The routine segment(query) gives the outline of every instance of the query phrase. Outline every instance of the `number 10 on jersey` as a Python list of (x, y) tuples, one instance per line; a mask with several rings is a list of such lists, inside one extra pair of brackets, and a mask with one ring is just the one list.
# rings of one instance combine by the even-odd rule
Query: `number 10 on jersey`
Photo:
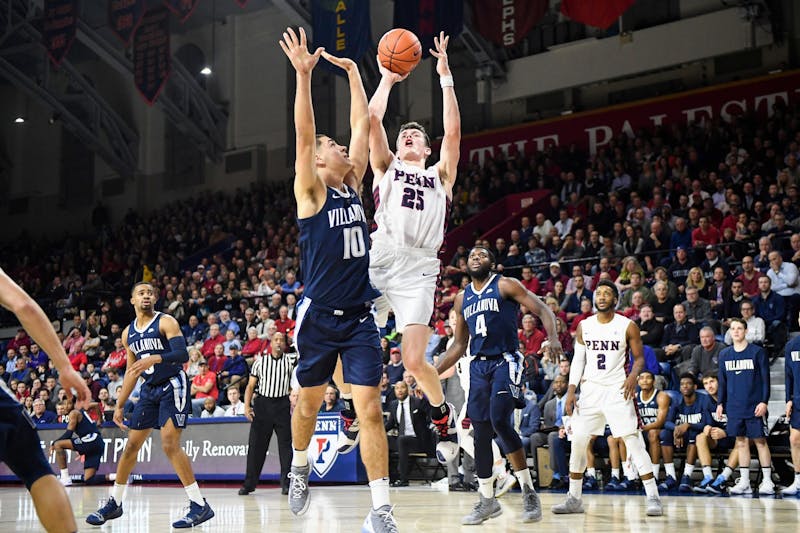
[(366, 254), (366, 249), (362, 227), (357, 226), (353, 226), (355, 227), (343, 228), (343, 236), (344, 244), (343, 259), (348, 259), (362, 257)]

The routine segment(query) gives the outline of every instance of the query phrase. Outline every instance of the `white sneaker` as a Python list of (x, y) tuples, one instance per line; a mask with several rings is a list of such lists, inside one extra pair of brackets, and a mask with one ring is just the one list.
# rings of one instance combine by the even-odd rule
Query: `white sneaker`
[(800, 487), (797, 482), (793, 482), (790, 486), (784, 488), (780, 491), (782, 495), (791, 496), (797, 495), (800, 491)]
[(495, 490), (495, 498), (499, 498), (508, 492), (512, 488), (517, 484), (517, 480), (515, 476), (510, 472), (506, 471), (503, 476), (499, 476), (497, 480), (497, 484)]
[(73, 484), (71, 478), (59, 478), (59, 480), (63, 486), (72, 486)]
[(765, 478), (759, 486), (758, 489), (758, 494), (763, 495), (775, 495), (775, 487), (773, 482), (770, 478)]
[(735, 495), (745, 495), (752, 494), (752, 488), (749, 482), (749, 479), (740, 478), (740, 479), (730, 490), (730, 494)]

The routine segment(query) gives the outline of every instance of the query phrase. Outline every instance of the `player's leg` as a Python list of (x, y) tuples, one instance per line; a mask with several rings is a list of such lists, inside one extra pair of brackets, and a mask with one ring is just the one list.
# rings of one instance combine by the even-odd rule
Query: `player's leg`
[[(444, 395), (438, 373), (435, 369), (425, 358), (425, 350), (432, 332), (427, 324), (407, 324), (403, 332), (402, 346), (403, 350), (403, 363), (406, 369), (412, 374), (427, 396), (432, 407), (441, 407), (444, 403)], [(434, 412), (431, 416), (436, 416), (442, 414)]]
[[(686, 461), (685, 461), (683, 474), (680, 481), (679, 488), (679, 492), (690, 492), (692, 488), (691, 478), (693, 474), (698, 454), (696, 443), (696, 436), (687, 431), (684, 437), (684, 442), (686, 449)], [(686, 443), (686, 439), (690, 439), (690, 442)]]
[(619, 449), (619, 439), (610, 435), (606, 437), (609, 450), (609, 461), (611, 468), (611, 476), (609, 481), (606, 485), (606, 490), (611, 491), (617, 491), (621, 490), (620, 482), (621, 483), (620, 471), (621, 461)]
[(692, 490), (697, 493), (706, 493), (709, 486), (713, 483), (714, 479), (711, 465), (712, 461), (711, 451), (717, 447), (717, 441), (704, 432), (700, 432), (696, 438), (696, 448), (703, 473), (703, 480), (696, 486), (694, 486)]
[(733, 437), (727, 437), (724, 439), (730, 441), (730, 451), (728, 455), (727, 462), (721, 473), (717, 476), (712, 484), (708, 487), (707, 492), (710, 494), (721, 494), (726, 484), (738, 466), (738, 449), (736, 446), (736, 439)]
[[(790, 434), (789, 438), (792, 461), (795, 475), (793, 483), (781, 491), (785, 495), (796, 495), (800, 490), (800, 430), (794, 427), (790, 427)], [(792, 413), (792, 418), (794, 418), (794, 410)]]
[(51, 449), (54, 451), (57, 465), (60, 471), (60, 477), (59, 479), (64, 486), (72, 485), (68, 470), (66, 450), (75, 450), (71, 440), (67, 439), (62, 439), (54, 442)]
[(665, 472), (665, 479), (658, 487), (660, 491), (668, 492), (677, 488), (677, 476), (674, 461), (674, 435), (673, 430), (663, 429), (659, 433), (659, 441), (661, 453), (663, 460)]
[(771, 464), (771, 453), (765, 437), (752, 439), (757, 451), (762, 472), (762, 480), (758, 489), (759, 494), (764, 495), (770, 495), (774, 494), (774, 483), (771, 476), (772, 471)]
[(646, 441), (648, 445), (648, 450), (650, 455), (653, 468), (654, 478), (658, 481), (661, 464), (661, 459), (660, 430), (656, 429), (651, 429), (646, 432)]
[(594, 448), (597, 441), (597, 436), (592, 436), (587, 447), (587, 467), (585, 473), (583, 487), (584, 490), (595, 490), (599, 488), (599, 485), (597, 479), (597, 472), (595, 467), (596, 461), (596, 453)]
[(618, 441), (619, 453), (623, 475), (623, 478), (620, 484), (622, 489), (626, 491), (636, 489), (639, 477), (638, 472), (632, 463), (631, 458), (627, 450), (624, 440), (620, 439)]
[(190, 501), (190, 508), (186, 516), (172, 524), (174, 528), (190, 528), (198, 525), (208, 520), (214, 516), (214, 512), (204, 498), (194, 476), (190, 460), (181, 446), (181, 439), (182, 429), (175, 426), (173, 419), (169, 418), (161, 428), (162, 449), (172, 465), (182, 484)]
[[(663, 510), (659, 496), (658, 489), (652, 470), (652, 465), (650, 457), (645, 448), (641, 433), (637, 430), (633, 433), (629, 433), (623, 437), (627, 450), (635, 467), (638, 471), (645, 489), (647, 505), (646, 512), (648, 516), (659, 516), (663, 514)], [(615, 431), (614, 423), (612, 420), (612, 431)]]
[(340, 357), (337, 361), (333, 376), (333, 379), (339, 388), (340, 396), (344, 405), (344, 409), (339, 413), (342, 420), (342, 430), (338, 436), (337, 450), (339, 454), (346, 454), (351, 452), (358, 444), (360, 436), (359, 432), (360, 424), (354, 407), (352, 389), (350, 384), (345, 382), (343, 374), (343, 365)]
[(45, 475), (34, 481), (29, 490), (33, 500), (37, 515), (45, 530), (50, 533), (70, 533), (78, 531), (72, 510), (69, 499), (63, 486), (53, 475)]
[(737, 435), (736, 440), (736, 449), (739, 467), (740, 478), (738, 483), (730, 489), (731, 494), (749, 494), (753, 491), (750, 482), (750, 471), (749, 467), (751, 458), (750, 451), (750, 443), (748, 438), (744, 435)]

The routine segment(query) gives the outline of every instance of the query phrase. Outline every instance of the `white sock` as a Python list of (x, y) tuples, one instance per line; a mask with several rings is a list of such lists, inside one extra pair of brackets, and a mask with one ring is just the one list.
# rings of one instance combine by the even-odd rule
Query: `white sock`
[(723, 471), (720, 475), (724, 480), (728, 480), (732, 474), (734, 470), (729, 467), (727, 465), (723, 470)]
[(522, 470), (514, 472), (514, 474), (519, 482), (521, 487), (526, 486), (533, 489), (533, 485), (531, 476), (530, 471), (527, 467)]
[(125, 498), (127, 486), (126, 484), (119, 484), (115, 482), (113, 486), (111, 495), (119, 506)]
[(670, 462), (671, 463), (666, 463), (664, 464), (665, 472), (667, 476), (671, 476), (673, 479), (677, 479), (677, 477), (674, 463)]
[(796, 486), (800, 487), (800, 474), (799, 472), (795, 472), (795, 476), (794, 481), (795, 486)]
[(291, 465), (297, 467), (303, 467), (308, 466), (308, 462), (307, 449), (301, 450), (293, 449), (293, 455)]
[(687, 464), (689, 463), (685, 464), (683, 475), (691, 477), (695, 468), (693, 464)]
[(620, 469), (618, 468), (612, 468), (611, 471), (611, 476), (616, 478), (619, 479)]
[(703, 474), (704, 478), (711, 478), (712, 476), (712, 470), (711, 466), (703, 466), (702, 469)]
[(659, 497), (658, 490), (655, 478), (651, 478), (646, 480), (642, 480), (642, 481), (647, 497)]
[(771, 477), (771, 467), (762, 467), (762, 471), (763, 481), (767, 481), (772, 482)]
[(746, 483), (749, 484), (750, 482), (750, 475), (749, 468), (740, 467), (739, 469), (740, 473), (740, 483), (742, 484)]
[(197, 482), (196, 481), (190, 485), (184, 487), (185, 490), (190, 500), (195, 503), (201, 506), (205, 506), (205, 502), (203, 498)]
[(485, 498), (494, 498), (494, 486), (493, 488), (494, 478), (492, 477), (484, 479), (482, 478), (478, 478), (479, 484), (479, 494)]
[(389, 478), (384, 477), (369, 482), (369, 485), (371, 493), (373, 509), (378, 509), (383, 506), (387, 505), (391, 505), (389, 494)]
[(569, 481), (569, 492), (573, 497), (577, 499), (581, 499), (582, 495), (582, 483), (583, 483), (582, 479), (572, 479), (570, 476)]
[(352, 400), (352, 393), (353, 392), (349, 393), (342, 392), (340, 395), (343, 400)]
[(622, 463), (622, 468), (624, 475), (628, 480), (632, 480), (633, 478), (633, 473), (629, 463), (626, 461)]
[(586, 473), (588, 477), (592, 478), (596, 478), (596, 469), (592, 467), (593, 468), (587, 468)]
[(69, 480), (70, 478), (69, 473), (67, 468), (62, 468), (64, 469), (60, 469), (60, 475), (62, 480)]

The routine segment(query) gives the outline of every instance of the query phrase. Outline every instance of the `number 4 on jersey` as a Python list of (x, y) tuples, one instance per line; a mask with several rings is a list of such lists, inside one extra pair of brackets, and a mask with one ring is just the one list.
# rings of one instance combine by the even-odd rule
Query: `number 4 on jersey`
[(475, 324), (475, 334), (485, 337), (487, 336), (487, 329), (484, 315), (481, 314), (477, 316)]

